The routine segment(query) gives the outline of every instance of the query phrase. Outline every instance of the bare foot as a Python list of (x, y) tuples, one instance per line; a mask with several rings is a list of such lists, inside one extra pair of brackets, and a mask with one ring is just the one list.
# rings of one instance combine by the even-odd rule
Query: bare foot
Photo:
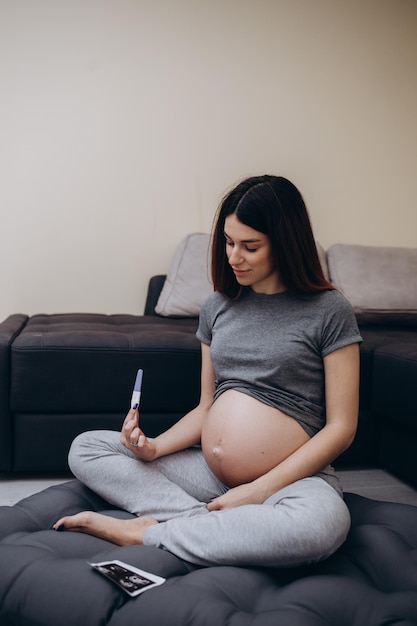
[(143, 536), (146, 529), (150, 526), (159, 523), (153, 517), (147, 516), (139, 517), (127, 520), (123, 520), (90, 511), (85, 511), (72, 516), (63, 517), (53, 525), (53, 530), (65, 530), (86, 533), (112, 542), (120, 546), (143, 543)]

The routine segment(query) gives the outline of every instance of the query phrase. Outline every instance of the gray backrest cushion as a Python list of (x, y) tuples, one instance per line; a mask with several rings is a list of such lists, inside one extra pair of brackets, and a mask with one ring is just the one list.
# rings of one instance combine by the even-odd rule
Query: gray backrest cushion
[(417, 324), (417, 248), (411, 248), (368, 246), (345, 244), (334, 244), (327, 252), (327, 262), (331, 281), (341, 290), (351, 303), (360, 321), (372, 323)]
[(155, 309), (156, 313), (163, 316), (186, 317), (197, 317), (203, 303), (213, 291), (213, 287), (209, 278), (209, 253), (210, 235), (203, 233), (194, 233), (186, 236), (177, 247), (170, 265), (167, 276)]

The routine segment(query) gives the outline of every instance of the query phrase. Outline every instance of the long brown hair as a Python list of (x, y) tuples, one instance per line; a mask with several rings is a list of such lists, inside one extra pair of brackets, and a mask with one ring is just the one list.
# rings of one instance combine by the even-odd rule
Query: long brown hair
[(264, 175), (244, 179), (223, 198), (216, 214), (212, 234), (212, 257), (211, 266), (214, 289), (231, 298), (239, 298), (242, 288), (237, 281), (227, 260), (224, 231), (225, 218), (234, 213), (242, 223), (268, 236), (271, 243), (274, 265), (278, 270), (282, 280), (288, 290), (303, 293), (312, 293), (335, 288), (325, 277), (319, 259), (310, 221), (305, 203), (298, 189), (286, 178), (269, 175)]

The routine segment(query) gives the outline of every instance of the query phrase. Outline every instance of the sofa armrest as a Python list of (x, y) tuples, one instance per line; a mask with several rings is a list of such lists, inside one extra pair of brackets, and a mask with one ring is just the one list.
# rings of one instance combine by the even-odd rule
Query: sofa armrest
[(148, 289), (147, 296), (145, 304), (144, 315), (152, 315), (156, 316), (155, 309), (159, 296), (161, 292), (166, 279), (166, 275), (156, 275), (151, 278), (148, 285)]
[(9, 471), (12, 465), (11, 450), (12, 426), (10, 412), (10, 351), (12, 342), (27, 322), (28, 316), (21, 314), (16, 314), (10, 316), (0, 324), (0, 471)]

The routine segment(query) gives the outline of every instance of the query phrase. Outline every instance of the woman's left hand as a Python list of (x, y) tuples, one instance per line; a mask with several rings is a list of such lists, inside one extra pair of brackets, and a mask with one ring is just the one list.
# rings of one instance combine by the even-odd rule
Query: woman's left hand
[(207, 505), (207, 509), (210, 511), (223, 510), (238, 507), (247, 504), (262, 504), (268, 496), (259, 487), (259, 485), (254, 482), (250, 482), (230, 489), (224, 494), (210, 501)]

